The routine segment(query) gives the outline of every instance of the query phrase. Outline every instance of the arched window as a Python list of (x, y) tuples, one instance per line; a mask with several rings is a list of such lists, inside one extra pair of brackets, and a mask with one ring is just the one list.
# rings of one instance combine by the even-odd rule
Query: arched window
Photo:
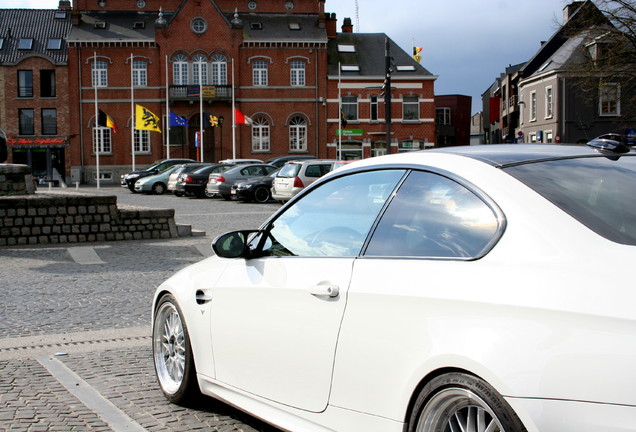
[(269, 123), (267, 119), (261, 116), (253, 118), (252, 131), (252, 151), (270, 151), (270, 128)]
[(196, 85), (202, 84), (206, 86), (208, 82), (207, 73), (207, 65), (208, 67), (207, 59), (204, 55), (198, 54), (194, 56), (192, 64), (193, 66), (193, 83)]
[(174, 85), (188, 85), (188, 60), (186, 56), (182, 54), (177, 54), (173, 59), (173, 81)]
[(226, 57), (220, 54), (215, 54), (212, 59), (212, 75), (211, 80), (213, 85), (227, 85), (227, 61)]
[(307, 151), (307, 124), (304, 118), (300, 117), (293, 117), (290, 122), (290, 151)]

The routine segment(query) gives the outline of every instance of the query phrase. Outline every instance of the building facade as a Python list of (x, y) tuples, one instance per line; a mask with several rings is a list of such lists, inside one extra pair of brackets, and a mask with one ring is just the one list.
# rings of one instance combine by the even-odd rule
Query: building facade
[[(263, 160), (289, 154), (305, 154), (325, 158), (354, 159), (433, 146), (435, 141), (434, 77), (384, 34), (357, 34), (347, 19), (338, 32), (336, 15), (325, 12), (325, 0), (300, 1), (166, 0), (160, 6), (151, 1), (103, 0), (79, 0), (72, 2), (60, 1), (60, 10), (67, 12), (62, 42), (65, 59), (59, 66), (57, 84), (68, 94), (62, 99), (60, 91), (54, 104), (63, 112), (65, 129), (57, 131), (63, 138), (65, 164), (59, 171), (67, 182), (116, 182), (122, 173), (147, 166), (158, 159), (176, 156), (211, 162), (229, 158), (257, 158)], [(385, 77), (385, 39), (395, 62), (391, 70), (391, 143), (386, 145), (385, 97), (382, 88)], [(11, 117), (0, 117), (0, 124), (12, 139), (25, 138), (24, 132), (9, 127)], [(141, 129), (138, 108), (157, 120), (155, 130)], [(43, 61), (41, 57), (21, 59), (10, 74), (3, 60), (1, 75), (14, 74), (30, 62)], [(18, 151), (14, 145), (9, 152), (15, 162)], [(25, 33), (35, 31), (23, 23)], [(346, 127), (341, 123), (346, 112)]]

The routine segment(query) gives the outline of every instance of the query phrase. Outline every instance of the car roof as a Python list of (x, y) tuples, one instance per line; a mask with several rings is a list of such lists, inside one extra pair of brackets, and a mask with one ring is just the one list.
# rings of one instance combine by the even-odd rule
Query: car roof
[[(570, 158), (614, 156), (625, 155), (608, 152), (601, 152), (587, 145), (574, 144), (492, 144), (487, 145), (452, 147), (419, 151), (414, 153), (439, 153), (454, 154), (475, 159), (496, 167), (504, 167), (514, 165), (559, 159), (566, 159)], [(636, 153), (630, 152), (633, 156)]]

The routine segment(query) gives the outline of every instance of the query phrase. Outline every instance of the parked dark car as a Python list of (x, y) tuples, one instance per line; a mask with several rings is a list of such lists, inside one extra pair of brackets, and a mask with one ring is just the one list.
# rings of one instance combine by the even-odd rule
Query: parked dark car
[(199, 162), (195, 163), (181, 164), (176, 170), (171, 173), (167, 185), (167, 190), (172, 193), (176, 196), (182, 196), (183, 192), (176, 191), (176, 184), (178, 179), (181, 174), (189, 173), (199, 169), (203, 167), (213, 165), (210, 163), (203, 163)]
[(316, 156), (302, 155), (291, 155), (287, 156), (276, 157), (269, 159), (266, 163), (280, 168), (286, 163), (290, 161), (299, 161), (311, 159), (316, 159)]
[(211, 164), (211, 165), (200, 168), (192, 172), (181, 174), (177, 180), (175, 188), (175, 194), (194, 196), (200, 198), (212, 197), (216, 194), (208, 194), (206, 191), (206, 187), (210, 173), (220, 173), (234, 166), (233, 164)]
[(231, 191), (232, 196), (243, 202), (252, 202), (265, 203), (271, 199), (271, 188), (275, 177), (278, 171), (278, 170), (266, 176), (262, 176), (243, 181), (240, 181), (234, 184)]
[(135, 192), (134, 186), (136, 181), (141, 178), (157, 174), (169, 167), (178, 164), (197, 162), (192, 159), (167, 159), (156, 161), (148, 168), (144, 170), (138, 170), (122, 175), (120, 179), (120, 185), (123, 187), (127, 187), (131, 192)]
[(278, 168), (272, 165), (264, 164), (246, 164), (244, 165), (239, 165), (220, 174), (210, 174), (206, 190), (208, 194), (219, 194), (226, 200), (231, 200), (232, 198), (231, 190), (234, 183), (245, 180), (270, 174), (272, 172), (278, 170)]

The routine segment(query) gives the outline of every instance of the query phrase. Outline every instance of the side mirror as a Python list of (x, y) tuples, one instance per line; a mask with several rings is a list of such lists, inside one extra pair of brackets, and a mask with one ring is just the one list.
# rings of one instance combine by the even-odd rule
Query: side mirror
[(217, 256), (225, 258), (232, 258), (247, 257), (249, 253), (248, 246), (247, 248), (249, 236), (258, 231), (252, 230), (245, 231), (235, 231), (223, 234), (214, 239), (212, 243), (212, 248)]

